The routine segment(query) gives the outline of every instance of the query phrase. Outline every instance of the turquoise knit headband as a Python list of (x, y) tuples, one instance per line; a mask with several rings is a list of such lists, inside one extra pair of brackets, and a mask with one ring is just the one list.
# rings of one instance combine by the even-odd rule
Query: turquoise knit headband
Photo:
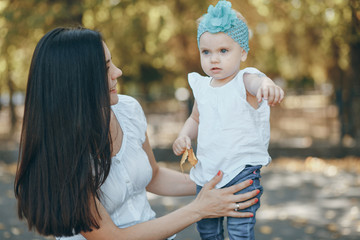
[(236, 42), (247, 52), (250, 50), (248, 43), (249, 37), (248, 28), (245, 22), (238, 18), (235, 11), (231, 9), (231, 3), (225, 0), (221, 0), (215, 5), (217, 6), (210, 5), (208, 9), (208, 13), (204, 15), (199, 24), (197, 34), (197, 41), (199, 47), (199, 42), (201, 35), (205, 32), (216, 33), (223, 32), (230, 36)]

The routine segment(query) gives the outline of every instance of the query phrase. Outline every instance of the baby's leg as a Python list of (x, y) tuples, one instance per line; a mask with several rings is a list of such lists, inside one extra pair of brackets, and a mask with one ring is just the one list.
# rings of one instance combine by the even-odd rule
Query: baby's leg
[[(197, 223), (197, 229), (199, 233), (202, 240), (224, 240), (223, 217), (219, 218), (213, 218), (203, 219), (198, 222)], [(202, 187), (201, 186), (197, 186), (197, 194), (199, 193)]]
[(222, 217), (220, 218), (213, 218), (203, 219), (198, 222), (197, 223), (197, 229), (199, 233), (202, 240), (224, 240), (223, 220), (224, 218)]
[(248, 208), (240, 211), (247, 212), (252, 212), (254, 216), (249, 218), (230, 218), (232, 217), (227, 218), (227, 227), (230, 240), (255, 240), (254, 233), (254, 226), (256, 221), (255, 217), (257, 209), (260, 207), (260, 197), (262, 195), (263, 189), (260, 183), (260, 177), (261, 179), (260, 170), (261, 166), (247, 166), (237, 177), (232, 180), (236, 181), (231, 181), (232, 185), (241, 182), (245, 180), (251, 179), (254, 181), (252, 185), (247, 188), (242, 190), (236, 194), (244, 193), (258, 189), (260, 190), (260, 193), (256, 196), (259, 200), (256, 204)]

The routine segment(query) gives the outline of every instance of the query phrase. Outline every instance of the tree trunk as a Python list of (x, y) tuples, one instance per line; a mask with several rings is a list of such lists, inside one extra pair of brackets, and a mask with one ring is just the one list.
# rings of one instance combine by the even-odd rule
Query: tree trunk
[(351, 91), (352, 105), (350, 110), (351, 112), (351, 117), (350, 121), (353, 126), (352, 135), (356, 141), (356, 145), (360, 145), (360, 112), (359, 114), (360, 106), (360, 20), (358, 14), (360, 7), (360, 3), (356, 0), (351, 1), (352, 19), (350, 33), (351, 33), (350, 38), (350, 67), (351, 69), (349, 73), (350, 82), (349, 89)]
[(8, 74), (7, 80), (7, 84), (9, 92), (9, 104), (10, 118), (10, 122), (11, 126), (9, 130), (10, 132), (9, 131), (10, 136), (13, 136), (14, 132), (15, 134), (17, 120), (16, 109), (15, 102), (14, 104), (13, 98), (15, 90), (15, 86), (10, 76), (10, 74)]
[(1, 97), (2, 89), (0, 85), (0, 113), (3, 108), (3, 105), (1, 99)]

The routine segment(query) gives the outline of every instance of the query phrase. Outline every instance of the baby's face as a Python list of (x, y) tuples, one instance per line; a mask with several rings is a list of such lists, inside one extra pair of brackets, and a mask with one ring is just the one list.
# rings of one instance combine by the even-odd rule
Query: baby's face
[(222, 32), (213, 34), (208, 32), (201, 35), (199, 42), (201, 65), (204, 72), (214, 80), (221, 81), (225, 83), (233, 79), (239, 71), (241, 61), (245, 61), (247, 57), (247, 53), (242, 49), (238, 43), (234, 41), (231, 37), (226, 34)]

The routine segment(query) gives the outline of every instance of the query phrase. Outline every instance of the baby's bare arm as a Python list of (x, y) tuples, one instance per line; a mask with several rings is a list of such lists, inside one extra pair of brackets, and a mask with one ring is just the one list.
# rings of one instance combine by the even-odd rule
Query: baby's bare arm
[(281, 103), (284, 97), (284, 92), (282, 88), (277, 85), (269, 78), (265, 75), (263, 74), (259, 74), (245, 73), (244, 76), (244, 84), (246, 89), (251, 95), (256, 96), (256, 97), (259, 103), (263, 99), (267, 100), (269, 105), (271, 106), (275, 106), (277, 104)]
[(192, 112), (190, 116), (186, 121), (173, 145), (173, 149), (174, 153), (178, 156), (182, 154), (185, 150), (185, 149), (189, 149), (191, 146), (191, 140), (192, 140), (196, 139), (198, 132), (199, 118), (199, 114), (196, 101), (195, 101)]

